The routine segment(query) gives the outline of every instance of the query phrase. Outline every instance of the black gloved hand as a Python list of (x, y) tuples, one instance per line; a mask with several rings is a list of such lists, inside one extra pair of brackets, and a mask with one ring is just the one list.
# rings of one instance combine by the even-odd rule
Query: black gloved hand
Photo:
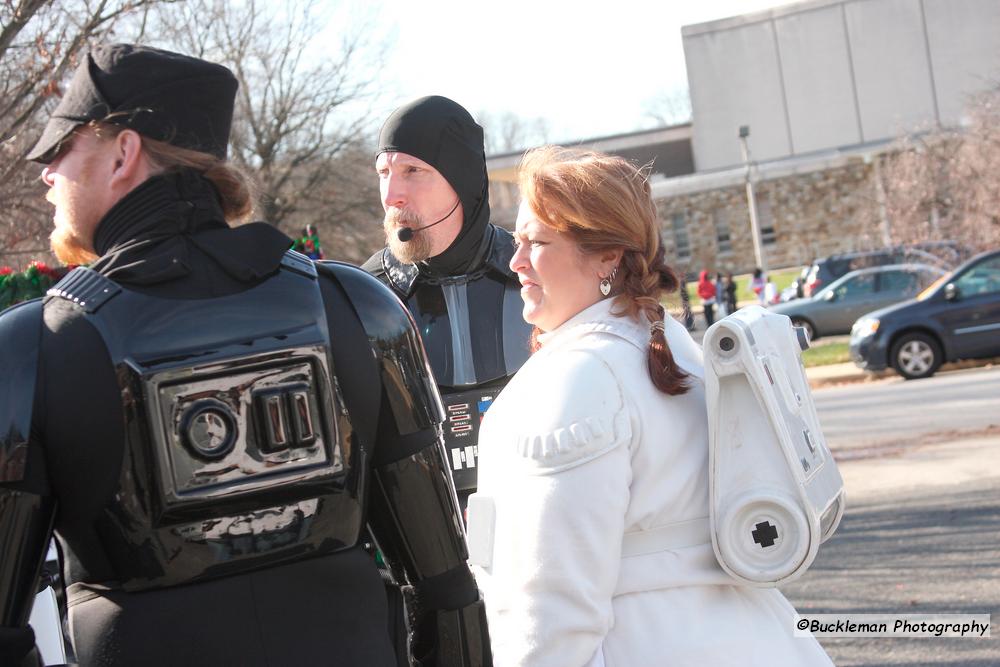
[(35, 642), (35, 634), (30, 626), (16, 628), (0, 626), (0, 665), (6, 666), (19, 667), (26, 665), (39, 664), (35, 658), (28, 660), (29, 655), (33, 653)]
[(422, 609), (420, 600), (413, 587), (404, 587), (403, 592), (408, 615), (410, 660), (412, 667), (493, 667), (484, 603), (480, 599), (460, 609), (454, 610)]

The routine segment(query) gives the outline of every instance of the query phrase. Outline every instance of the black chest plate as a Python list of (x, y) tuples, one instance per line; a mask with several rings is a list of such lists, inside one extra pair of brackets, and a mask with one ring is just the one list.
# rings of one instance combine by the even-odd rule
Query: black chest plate
[(491, 272), (468, 281), (459, 278), (439, 284), (419, 283), (407, 303), (419, 330), (447, 412), (444, 431), (456, 488), (461, 491), (476, 488), (479, 424), (490, 404), (510, 378), (528, 358), (531, 327), (522, 318), (523, 303), (517, 282), (502, 279)]
[(314, 269), (285, 269), (255, 288), (233, 296), (203, 300), (164, 300), (125, 290), (91, 271), (77, 270), (53, 290), (56, 295), (76, 300), (101, 334), (117, 370), (125, 422), (126, 440), (118, 492), (103, 512), (97, 530), (122, 586), (131, 591), (190, 582), (329, 552), (354, 544), (361, 527), (365, 452), (352, 451), (351, 430), (329, 354), (331, 339)]

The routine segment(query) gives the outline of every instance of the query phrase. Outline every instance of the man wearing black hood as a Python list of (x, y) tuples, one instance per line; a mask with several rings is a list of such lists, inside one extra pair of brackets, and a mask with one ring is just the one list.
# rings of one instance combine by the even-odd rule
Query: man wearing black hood
[(490, 223), (488, 182), (482, 129), (462, 106), (442, 96), (420, 98), (396, 110), (381, 128), (375, 166), (379, 175), (387, 245), (362, 266), (394, 290), (407, 306), (416, 320), (448, 413), (445, 435), (454, 479), (462, 504), (475, 489), (478, 429), (483, 414), (506, 383), (528, 357), (531, 327), (523, 321), (519, 281), (508, 265), (514, 251), (512, 234)]
[(396, 579), (409, 585), (413, 663), (462, 666), (491, 664), (482, 604), (467, 564), (461, 521), (438, 429), (445, 415), (412, 320), (389, 290), (361, 270), (336, 263), (316, 264), (289, 250), (292, 240), (264, 223), (228, 226), (251, 211), (246, 182), (225, 160), (237, 82), (228, 69), (205, 61), (137, 45), (98, 47), (85, 57), (29, 158), (46, 164), (42, 177), (55, 210), (53, 248), (63, 261), (94, 263), (72, 271), (41, 299), (16, 306), (0, 315), (0, 517), (0, 666), (28, 664), (34, 640), (28, 621), (42, 559), (54, 529), (62, 557), (73, 645), (79, 665), (260, 665), (293, 664), (394, 665), (382, 579), (359, 543), (366, 518)]

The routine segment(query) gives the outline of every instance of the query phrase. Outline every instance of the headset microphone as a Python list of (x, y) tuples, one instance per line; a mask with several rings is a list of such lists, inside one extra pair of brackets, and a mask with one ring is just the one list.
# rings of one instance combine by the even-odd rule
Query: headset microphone
[(400, 242), (407, 242), (411, 240), (416, 232), (424, 230), (442, 222), (448, 218), (457, 208), (461, 199), (457, 199), (455, 204), (451, 210), (444, 216), (433, 223), (420, 227), (415, 228), (403, 227), (397, 231), (397, 237)]

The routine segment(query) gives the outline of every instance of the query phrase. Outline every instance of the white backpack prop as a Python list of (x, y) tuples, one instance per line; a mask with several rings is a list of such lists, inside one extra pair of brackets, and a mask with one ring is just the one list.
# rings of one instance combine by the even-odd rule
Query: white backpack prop
[(796, 579), (811, 565), (820, 544), (834, 533), (844, 512), (843, 481), (822, 434), (801, 357), (801, 350), (809, 347), (803, 331), (794, 329), (788, 317), (771, 313), (758, 306), (748, 306), (710, 326), (704, 337), (705, 381), (709, 422), (710, 516), (712, 544), (719, 563), (732, 577), (751, 586), (772, 587)]

